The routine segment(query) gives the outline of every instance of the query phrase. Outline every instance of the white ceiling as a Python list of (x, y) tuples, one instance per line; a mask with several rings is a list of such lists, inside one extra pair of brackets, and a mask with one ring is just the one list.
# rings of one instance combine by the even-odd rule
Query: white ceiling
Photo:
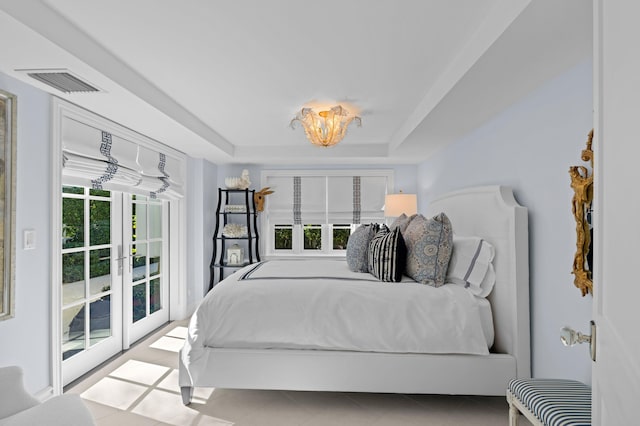
[[(591, 2), (576, 0), (333, 0), (312, 3), (295, 0), (238, 0), (234, 1), (178, 0), (0, 0), (0, 71), (77, 104), (186, 153), (217, 163), (389, 164), (421, 162), (443, 146), (467, 134), (543, 82), (591, 55)], [(301, 129), (291, 130), (289, 122), (304, 105), (334, 105), (339, 103), (362, 117), (362, 129), (352, 125), (342, 143), (330, 149), (311, 146)], [(21, 69), (66, 69), (104, 90), (100, 93), (64, 94), (30, 78)]]

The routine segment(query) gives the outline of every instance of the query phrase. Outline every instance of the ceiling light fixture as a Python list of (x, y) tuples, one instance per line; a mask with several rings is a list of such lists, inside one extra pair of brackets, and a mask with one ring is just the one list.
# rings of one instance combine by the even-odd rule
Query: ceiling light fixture
[(291, 122), (290, 126), (295, 129), (295, 121), (300, 122), (304, 128), (306, 136), (312, 144), (325, 147), (333, 146), (340, 142), (345, 136), (348, 125), (355, 120), (361, 128), (361, 118), (351, 114), (341, 106), (339, 105), (326, 110), (317, 112), (308, 107), (303, 108)]

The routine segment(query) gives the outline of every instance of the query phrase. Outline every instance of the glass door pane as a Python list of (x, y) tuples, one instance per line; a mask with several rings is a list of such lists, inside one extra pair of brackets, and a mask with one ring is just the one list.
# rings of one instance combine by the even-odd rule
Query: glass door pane
[(130, 344), (162, 325), (168, 321), (168, 305), (167, 301), (168, 293), (168, 275), (165, 261), (168, 250), (168, 202), (132, 194), (129, 198), (130, 227), (130, 234), (125, 236), (129, 243), (131, 256), (130, 271), (125, 280), (127, 305), (124, 307), (127, 312), (126, 344)]
[(118, 274), (118, 250), (122, 245), (121, 215), (113, 214), (114, 210), (121, 209), (121, 195), (113, 195), (107, 191), (97, 191), (86, 188), (65, 186), (62, 192), (62, 278), (62, 338), (63, 382), (66, 384), (93, 368), (122, 349), (121, 320), (121, 278)]

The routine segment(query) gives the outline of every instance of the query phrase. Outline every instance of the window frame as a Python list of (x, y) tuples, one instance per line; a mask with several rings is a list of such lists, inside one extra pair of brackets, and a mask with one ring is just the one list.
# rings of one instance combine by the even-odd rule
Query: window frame
[[(325, 204), (325, 223), (320, 223), (322, 235), (322, 250), (304, 249), (304, 226), (318, 223), (306, 223), (303, 217), (303, 224), (284, 223), (282, 219), (271, 220), (269, 216), (269, 197), (265, 198), (265, 208), (260, 225), (260, 233), (267, 238), (261, 238), (261, 250), (267, 258), (272, 257), (276, 258), (291, 257), (346, 257), (346, 249), (333, 249), (333, 225), (341, 227), (347, 223), (332, 224), (327, 222), (328, 210), (327, 200)], [(394, 171), (390, 169), (337, 169), (333, 170), (262, 170), (261, 175), (261, 187), (269, 186), (268, 179), (284, 177), (321, 177), (325, 178), (334, 177), (382, 177), (386, 179), (386, 185), (385, 194), (393, 192), (394, 184)], [(292, 249), (275, 249), (275, 230), (277, 225), (292, 225)], [(350, 234), (360, 225), (350, 223)], [(363, 217), (360, 223), (370, 223), (373, 219)], [(329, 186), (327, 184), (325, 197), (328, 199)], [(381, 212), (380, 223), (384, 222), (383, 212)]]

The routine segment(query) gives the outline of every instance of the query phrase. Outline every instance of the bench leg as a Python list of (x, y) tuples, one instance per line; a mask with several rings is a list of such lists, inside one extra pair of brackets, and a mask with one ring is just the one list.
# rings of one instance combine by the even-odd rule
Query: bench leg
[(511, 392), (508, 389), (506, 393), (506, 398), (509, 405), (509, 426), (518, 426), (520, 413), (518, 409), (514, 403), (515, 398)]
[(518, 409), (512, 404), (510, 404), (509, 407), (509, 426), (518, 426), (519, 422), (519, 417), (520, 413)]

